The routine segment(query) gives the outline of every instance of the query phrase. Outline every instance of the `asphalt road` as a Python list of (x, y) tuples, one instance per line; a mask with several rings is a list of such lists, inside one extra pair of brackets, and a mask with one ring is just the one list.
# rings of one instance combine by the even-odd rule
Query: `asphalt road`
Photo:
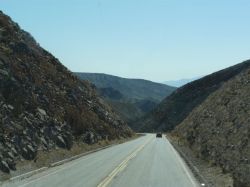
[(2, 184), (6, 187), (83, 187), (147, 187), (193, 187), (198, 185), (192, 174), (180, 157), (165, 137), (161, 138), (156, 138), (154, 134), (148, 134), (137, 139), (96, 152), (56, 167), (51, 168), (45, 171), (20, 181), (14, 181)]

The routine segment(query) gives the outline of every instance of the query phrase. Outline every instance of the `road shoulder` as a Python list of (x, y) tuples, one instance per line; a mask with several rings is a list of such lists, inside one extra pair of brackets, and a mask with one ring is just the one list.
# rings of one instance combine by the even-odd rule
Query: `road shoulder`
[(221, 168), (215, 166), (211, 166), (207, 161), (202, 160), (196, 156), (195, 155), (190, 148), (181, 141), (176, 137), (170, 134), (167, 134), (166, 137), (173, 146), (178, 152), (183, 159), (192, 171), (197, 180), (202, 184), (207, 187), (233, 187), (233, 180), (229, 174), (224, 174), (221, 169)]

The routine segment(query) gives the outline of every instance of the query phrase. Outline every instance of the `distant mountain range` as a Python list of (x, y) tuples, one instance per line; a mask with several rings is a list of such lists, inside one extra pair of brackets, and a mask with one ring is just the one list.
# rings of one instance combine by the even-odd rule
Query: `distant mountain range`
[(75, 73), (79, 78), (83, 80), (87, 80), (93, 83), (97, 88), (99, 95), (112, 106), (115, 111), (127, 122), (129, 123), (134, 120), (141, 116), (150, 111), (164, 98), (173, 92), (177, 88), (163, 84), (141, 79), (129, 79), (111, 75), (96, 73)]
[(156, 100), (156, 101), (160, 101), (170, 93), (177, 88), (170, 86), (169, 86), (159, 83), (153, 82), (148, 80), (140, 79), (133, 79), (123, 78), (116, 76), (106, 74), (98, 73), (75, 73), (78, 77), (82, 79), (91, 81), (94, 84), (99, 88), (112, 88), (119, 91), (120, 92), (126, 97), (132, 99), (146, 99), (150, 98)]
[(203, 77), (204, 76), (197, 76), (197, 77), (186, 79), (172, 80), (163, 82), (163, 84), (170, 85), (168, 86), (180, 87), (190, 82), (194, 81)]

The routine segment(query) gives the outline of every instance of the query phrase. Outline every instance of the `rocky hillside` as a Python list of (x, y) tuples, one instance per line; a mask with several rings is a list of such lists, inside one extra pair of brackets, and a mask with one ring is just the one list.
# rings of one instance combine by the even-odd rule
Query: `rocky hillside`
[(168, 131), (174, 129), (174, 127), (181, 123), (189, 114), (192, 110), (203, 102), (204, 102), (207, 97), (214, 92), (220, 88), (224, 83), (240, 73), (250, 66), (250, 61), (246, 61), (236, 65), (204, 77), (198, 80), (192, 82), (178, 89), (165, 99), (150, 113), (145, 116), (137, 122), (131, 125), (136, 129), (142, 131), (150, 131), (159, 130)]
[(0, 11), (0, 120), (0, 170), (7, 172), (11, 169), (15, 169), (15, 161), (22, 159), (31, 160), (35, 158), (38, 150), (44, 150), (53, 149), (59, 147), (70, 149), (72, 145), (75, 141), (81, 141), (90, 144), (95, 143), (103, 139), (113, 139), (131, 136), (132, 132), (127, 126), (102, 100), (97, 97), (92, 85), (85, 81), (81, 81), (69, 71), (54, 57), (48, 52), (40, 47), (30, 34), (20, 29), (18, 25)]
[(111, 105), (114, 110), (130, 125), (133, 120), (134, 122), (137, 118), (141, 117), (152, 110), (156, 106), (160, 103), (161, 100), (172, 93), (176, 88), (162, 84), (140, 79), (128, 79), (110, 75), (94, 73), (76, 73), (76, 75), (83, 80), (88, 80), (94, 84), (95, 84), (98, 90), (99, 95), (107, 102)]
[(208, 161), (213, 165), (216, 165), (222, 167), (225, 173), (231, 173), (234, 179), (234, 186), (239, 187), (250, 187), (250, 69), (249, 62), (246, 62), (240, 66), (244, 66), (244, 70), (236, 76), (225, 83), (217, 90), (206, 98), (204, 102), (193, 110), (186, 118), (174, 131), (176, 133), (183, 139), (184, 139), (194, 152), (200, 157)]

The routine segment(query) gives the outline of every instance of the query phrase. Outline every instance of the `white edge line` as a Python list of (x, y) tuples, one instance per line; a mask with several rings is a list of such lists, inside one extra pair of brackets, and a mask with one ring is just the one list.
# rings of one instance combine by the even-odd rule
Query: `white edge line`
[(180, 156), (179, 154), (174, 148), (167, 138), (164, 136), (168, 142), (171, 148), (176, 155), (178, 159), (178, 160), (182, 167), (184, 171), (187, 175), (189, 179), (194, 186), (198, 187), (198, 184), (196, 180), (193, 175), (194, 174), (189, 173), (191, 172), (189, 168), (188, 170), (188, 167), (181, 157)]

